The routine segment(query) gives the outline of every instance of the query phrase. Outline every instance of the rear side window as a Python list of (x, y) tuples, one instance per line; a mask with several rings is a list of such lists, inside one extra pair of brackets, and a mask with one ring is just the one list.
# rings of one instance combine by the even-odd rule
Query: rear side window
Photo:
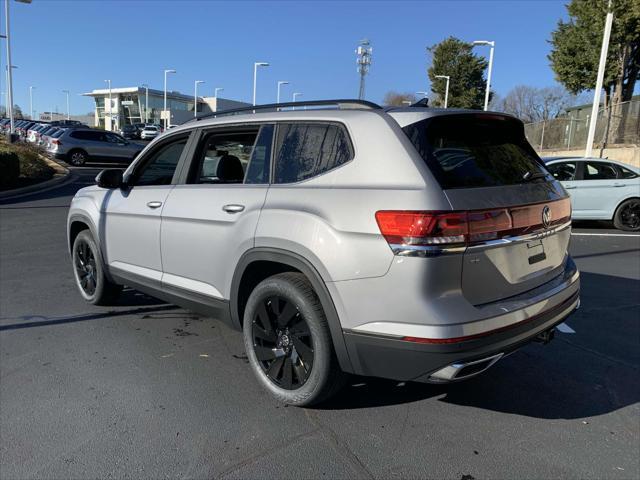
[(602, 180), (617, 179), (617, 172), (615, 168), (612, 164), (608, 163), (600, 162), (585, 162), (584, 173), (584, 180)]
[(331, 124), (292, 123), (278, 125), (274, 174), (274, 183), (295, 183), (322, 174), (347, 162), (353, 157), (353, 151), (345, 129), (341, 125)]
[(79, 130), (80, 131), (75, 131), (70, 134), (71, 137), (82, 140), (101, 141), (104, 135), (102, 132), (95, 131)]
[(537, 155), (525, 138), (522, 123), (509, 118), (495, 115), (471, 114), (473, 115), (456, 115), (427, 119), (404, 127), (403, 129), (443, 189), (501, 186), (523, 183), (525, 174), (547, 173)]
[(635, 178), (639, 175), (629, 169), (621, 166), (618, 166), (620, 173), (618, 178), (623, 179), (630, 179)]

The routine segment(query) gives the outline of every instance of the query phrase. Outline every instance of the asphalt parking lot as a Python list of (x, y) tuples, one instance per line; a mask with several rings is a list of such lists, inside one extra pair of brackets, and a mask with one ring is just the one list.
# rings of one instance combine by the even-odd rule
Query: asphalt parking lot
[(0, 202), (0, 478), (362, 478), (446, 478), (468, 480), (486, 478), (640, 478), (640, 236), (618, 232), (600, 224), (576, 224), (570, 249), (582, 273), (582, 305), (548, 346), (533, 344), (501, 361), (487, 373), (461, 384), (438, 386), (355, 378), (340, 396), (320, 408), (302, 409), (278, 405), (255, 381), (244, 356), (241, 335), (213, 319), (204, 318), (127, 289), (116, 308), (88, 306), (76, 291), (66, 247), (65, 219), (70, 198), (77, 189), (92, 182), (97, 168), (73, 169), (72, 181), (45, 191)]

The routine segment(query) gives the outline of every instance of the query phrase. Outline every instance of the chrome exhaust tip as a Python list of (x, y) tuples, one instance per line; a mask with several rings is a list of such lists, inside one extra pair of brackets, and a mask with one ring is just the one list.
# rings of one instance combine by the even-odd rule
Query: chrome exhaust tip
[(480, 374), (488, 369), (504, 356), (503, 352), (478, 360), (467, 362), (457, 362), (447, 366), (433, 373), (428, 377), (428, 381), (432, 383), (444, 383), (467, 379)]

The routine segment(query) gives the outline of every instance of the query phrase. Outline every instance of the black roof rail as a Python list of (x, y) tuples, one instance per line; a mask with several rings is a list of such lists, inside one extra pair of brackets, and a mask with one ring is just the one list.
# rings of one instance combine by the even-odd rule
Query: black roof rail
[(297, 107), (305, 107), (309, 106), (313, 107), (332, 106), (337, 106), (338, 109), (357, 109), (359, 108), (380, 110), (383, 108), (379, 105), (365, 100), (353, 99), (338, 99), (334, 100), (324, 100), (304, 101), (280, 103), (266, 104), (219, 111), (200, 116), (185, 123), (190, 123), (209, 118), (215, 118), (219, 116), (235, 115), (249, 112), (258, 113), (261, 111), (277, 111), (282, 108)]

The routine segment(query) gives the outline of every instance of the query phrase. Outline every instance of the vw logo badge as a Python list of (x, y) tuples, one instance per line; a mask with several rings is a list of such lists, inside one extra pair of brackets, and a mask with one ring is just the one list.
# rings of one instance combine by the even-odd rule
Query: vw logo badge
[(549, 207), (548, 206), (544, 206), (542, 210), (542, 223), (544, 227), (545, 228), (549, 228), (551, 221), (551, 211)]

